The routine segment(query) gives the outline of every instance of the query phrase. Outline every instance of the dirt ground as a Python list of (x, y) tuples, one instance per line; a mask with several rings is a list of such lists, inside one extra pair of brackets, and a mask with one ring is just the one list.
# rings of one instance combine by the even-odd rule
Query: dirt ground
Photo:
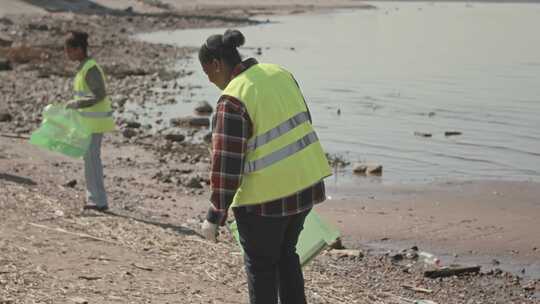
[[(282, 1), (266, 2), (264, 7), (238, 1), (225, 15), (219, 1), (114, 1), (103, 17), (82, 9), (79, 14), (57, 12), (64, 4), (87, 6), (87, 1), (8, 1), (0, 4), (0, 33), (11, 40), (10, 46), (0, 46), (0, 59), (8, 58), (11, 68), (0, 73), (0, 303), (247, 303), (247, 297), (241, 252), (227, 231), (223, 229), (217, 244), (202, 240), (197, 231), (208, 206), (209, 144), (203, 140), (209, 128), (173, 124), (159, 121), (138, 125), (145, 116), (132, 110), (131, 105), (149, 108), (176, 102), (173, 97), (183, 90), (196, 94), (196, 89), (185, 85), (181, 78), (190, 71), (170, 71), (169, 64), (188, 56), (190, 49), (142, 43), (129, 39), (134, 32), (253, 23), (249, 18), (261, 11), (296, 13), (315, 7), (345, 6), (357, 1), (295, 1), (293, 6)], [(499, 184), (464, 183), (453, 185), (428, 185), (421, 187), (354, 186), (316, 209), (342, 230), (345, 247), (359, 251), (347, 252), (326, 250), (305, 268), (306, 290), (309, 303), (411, 303), (422, 298), (440, 303), (538, 303), (539, 280), (527, 274), (504, 271), (505, 263), (515, 258), (534, 266), (538, 258), (537, 184)], [(69, 97), (74, 65), (65, 63), (62, 53), (62, 37), (71, 28), (83, 28), (90, 32), (94, 53), (109, 75), (109, 91), (115, 104), (119, 131), (106, 136), (103, 152), (107, 189), (112, 210), (106, 214), (80, 211), (85, 201), (82, 162), (44, 151), (29, 144), (26, 138), (41, 122), (41, 108), (51, 100), (64, 100)], [(464, 255), (473, 250), (464, 261), (443, 255), (444, 262), (471, 263), (473, 256), (489, 257), (490, 267), (485, 267), (477, 274), (434, 279), (423, 277), (426, 266), (407, 251), (412, 245), (446, 255)], [(91, 9), (100, 11), (111, 1), (96, 1)], [(180, 135), (182, 139), (169, 140), (167, 134)], [(21, 9), (33, 15), (12, 15)], [(486, 207), (485, 201), (492, 202), (496, 208)], [(347, 195), (363, 190), (366, 195)], [(507, 206), (509, 198), (517, 202), (512, 206)], [(201, 7), (181, 7), (193, 3)], [(124, 11), (130, 5), (136, 12)], [(174, 2), (180, 6), (166, 6)]]
[[(246, 303), (247, 297), (240, 250), (227, 231), (222, 231), (219, 244), (210, 243), (199, 237), (197, 231), (206, 208), (206, 189), (196, 193), (184, 187), (157, 183), (150, 174), (160, 167), (154, 153), (136, 145), (123, 145), (116, 148), (109, 140), (104, 149), (105, 170), (112, 209), (110, 215), (80, 211), (83, 204), (82, 167), (81, 162), (41, 151), (22, 140), (3, 138), (0, 142), (2, 152), (0, 186), (1, 221), (0, 230), (0, 301), (7, 303)], [(378, 252), (362, 247), (356, 256), (342, 255), (332, 250), (324, 252), (305, 268), (307, 292), (310, 303), (407, 303), (404, 299), (429, 299), (442, 303), (538, 303), (532, 298), (539, 282), (529, 279), (524, 279), (501, 270), (483, 272), (478, 275), (433, 279), (423, 277), (424, 265), (414, 260), (400, 259), (400, 251)], [(185, 164), (182, 170), (205, 171), (205, 164)], [(404, 289), (405, 284), (429, 290), (430, 294)], [(78, 181), (73, 188), (65, 184), (72, 180)]]

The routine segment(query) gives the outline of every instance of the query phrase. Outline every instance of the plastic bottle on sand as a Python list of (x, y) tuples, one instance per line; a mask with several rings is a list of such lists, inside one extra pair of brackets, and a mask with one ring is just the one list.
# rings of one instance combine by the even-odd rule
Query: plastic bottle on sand
[(439, 268), (442, 266), (441, 261), (439, 258), (432, 254), (427, 252), (422, 251), (418, 253), (419, 259), (424, 262), (425, 265), (428, 265), (433, 266)]

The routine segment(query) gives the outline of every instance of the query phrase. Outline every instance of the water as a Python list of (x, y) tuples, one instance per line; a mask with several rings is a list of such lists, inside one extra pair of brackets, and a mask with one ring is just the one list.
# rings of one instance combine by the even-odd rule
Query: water
[[(313, 113), (314, 124), (327, 151), (343, 155), (350, 160), (375, 162), (384, 165), (383, 182), (421, 182), (451, 179), (491, 179), (540, 181), (540, 36), (536, 33), (540, 26), (540, 4), (440, 3), (374, 3), (379, 9), (343, 11), (321, 14), (270, 17), (273, 23), (241, 28), (247, 39), (246, 47), (240, 50), (246, 56), (254, 56), (257, 48), (263, 49), (258, 61), (277, 63), (292, 71), (300, 84)], [(188, 46), (199, 46), (211, 34), (222, 33), (225, 29), (202, 29), (146, 34), (139, 37), (144, 40)], [(178, 96), (184, 100), (206, 100), (214, 105), (220, 93), (204, 76), (195, 53), (191, 61), (178, 64), (195, 72), (190, 77), (181, 79), (182, 84), (203, 87), (193, 96)], [(165, 111), (175, 117), (190, 114), (194, 104), (180, 103)], [(431, 139), (414, 136), (414, 131), (433, 133)], [(462, 136), (444, 137), (444, 131), (461, 131)]]

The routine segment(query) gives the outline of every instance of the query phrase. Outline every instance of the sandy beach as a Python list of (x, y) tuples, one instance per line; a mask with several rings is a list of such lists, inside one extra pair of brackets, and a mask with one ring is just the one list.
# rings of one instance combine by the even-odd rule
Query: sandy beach
[(540, 256), (539, 247), (540, 238), (537, 232), (540, 206), (537, 202), (540, 188), (537, 182), (504, 182), (488, 181), (460, 182), (450, 182), (422, 185), (371, 185), (367, 183), (354, 190), (365, 194), (359, 197), (351, 197), (345, 194), (321, 206), (321, 211), (334, 221), (344, 234), (347, 242), (372, 245), (375, 249), (406, 248), (415, 245), (437, 253), (449, 263), (464, 261), (480, 263), (489, 268), (492, 264), (493, 259), (504, 260), (508, 269), (517, 272), (525, 269), (529, 275), (538, 276)]
[[(149, 44), (131, 39), (133, 34), (160, 30), (241, 25), (252, 22), (256, 15), (308, 13), (316, 9), (367, 8), (360, 1), (158, 1), (158, 7), (151, 1), (27, 1), (7, 0), (0, 3), (0, 39), (9, 39), (8, 45), (0, 44), (0, 63), (5, 57), (11, 68), (0, 72), (0, 294), (1, 303), (246, 303), (247, 296), (240, 251), (229, 233), (223, 229), (219, 244), (212, 244), (200, 238), (197, 231), (207, 209), (209, 159), (208, 142), (199, 140), (209, 133), (207, 124), (193, 126), (190, 121), (177, 127), (163, 127), (164, 123), (134, 124), (143, 116), (130, 110), (129, 103), (148, 108), (175, 102), (174, 95), (183, 90), (197, 95), (197, 89), (183, 85), (182, 78), (188, 71), (170, 70), (174, 62), (185, 59), (193, 49)], [(305, 269), (309, 303), (406, 303), (404, 299), (429, 299), (440, 303), (540, 303), (540, 184), (535, 182), (497, 181), (448, 181), (424, 184), (384, 184), (358, 178), (342, 186), (329, 177), (327, 182), (330, 199), (315, 209), (341, 231), (344, 247), (361, 250), (358, 256), (340, 256), (327, 249)], [(106, 181), (112, 208), (111, 215), (81, 213), (84, 194), (82, 162), (41, 150), (29, 144), (27, 138), (41, 121), (40, 112), (49, 100), (69, 98), (74, 65), (65, 63), (62, 52), (62, 41), (65, 30), (82, 27), (90, 32), (95, 56), (110, 76), (109, 92), (115, 104), (118, 131), (106, 137), (103, 151)], [(414, 260), (396, 260), (396, 256), (413, 246), (440, 256), (444, 264), (482, 265), (480, 274), (432, 280), (425, 278), (423, 264)], [(402, 286), (411, 285), (432, 291), (426, 294)], [(182, 135), (182, 139), (170, 140), (167, 134)]]

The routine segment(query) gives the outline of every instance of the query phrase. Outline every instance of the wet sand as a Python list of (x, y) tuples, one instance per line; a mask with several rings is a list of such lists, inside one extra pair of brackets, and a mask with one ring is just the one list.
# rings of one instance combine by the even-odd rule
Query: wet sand
[[(377, 250), (410, 248), (413, 244), (439, 255), (448, 263), (464, 261), (480, 263), (487, 268), (494, 267), (493, 258), (508, 263), (506, 268), (517, 272), (524, 268), (527, 275), (540, 278), (540, 184), (532, 182), (488, 181), (472, 181), (470, 182), (451, 182), (421, 185), (380, 185), (367, 182), (352, 189), (341, 190), (339, 196), (323, 204), (319, 210), (341, 230), (347, 243), (366, 245)], [(357, 196), (348, 195), (347, 192), (363, 193)]]

